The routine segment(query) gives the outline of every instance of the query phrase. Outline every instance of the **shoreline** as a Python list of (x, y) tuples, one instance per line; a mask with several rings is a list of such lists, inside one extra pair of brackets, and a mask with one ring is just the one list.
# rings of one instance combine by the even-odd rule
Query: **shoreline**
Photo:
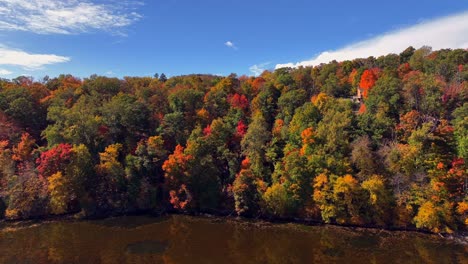
[(17, 219), (13, 220), (3, 219), (0, 220), (0, 231), (5, 230), (26, 228), (42, 224), (61, 222), (70, 222), (91, 221), (102, 220), (130, 216), (145, 216), (155, 218), (169, 217), (175, 215), (188, 216), (203, 219), (211, 219), (217, 221), (223, 221), (247, 224), (259, 227), (279, 224), (295, 224), (304, 226), (315, 227), (333, 228), (378, 235), (382, 233), (389, 234), (396, 234), (400, 233), (407, 234), (416, 234), (439, 238), (444, 240), (463, 245), (468, 246), (468, 232), (455, 232), (451, 234), (447, 233), (436, 233), (425, 230), (421, 230), (414, 228), (383, 227), (371, 226), (345, 225), (315, 221), (311, 219), (289, 218), (272, 218), (264, 217), (250, 218), (235, 216), (231, 214), (188, 213), (172, 212), (140, 212), (116, 214), (94, 217), (82, 217), (79, 213), (60, 215), (51, 215), (37, 218), (27, 219)]

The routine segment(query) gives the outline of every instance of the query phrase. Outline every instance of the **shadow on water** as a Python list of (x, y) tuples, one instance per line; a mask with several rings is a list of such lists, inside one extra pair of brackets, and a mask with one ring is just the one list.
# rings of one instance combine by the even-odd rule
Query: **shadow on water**
[(154, 240), (156, 241), (146, 241), (138, 242), (127, 245), (126, 250), (128, 252), (132, 254), (160, 254), (164, 252), (168, 247), (169, 245), (168, 241), (158, 241)]
[(348, 239), (347, 241), (348, 245), (357, 249), (370, 248), (379, 244), (380, 243), (380, 239), (379, 236), (375, 235), (370, 235), (372, 236), (366, 236), (365, 238), (361, 237), (353, 237)]
[(120, 217), (116, 217), (92, 221), (88, 221), (89, 223), (105, 227), (111, 228), (128, 229), (132, 229), (142, 227), (142, 226), (165, 222), (170, 220), (170, 216), (150, 217), (152, 216), (124, 216)]

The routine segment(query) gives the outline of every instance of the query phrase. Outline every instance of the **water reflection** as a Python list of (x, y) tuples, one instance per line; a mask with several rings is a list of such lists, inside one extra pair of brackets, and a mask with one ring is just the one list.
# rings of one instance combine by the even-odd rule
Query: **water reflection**
[(160, 222), (168, 221), (172, 218), (170, 216), (156, 217), (147, 217), (143, 216), (139, 217), (129, 216), (124, 216), (120, 217), (114, 217), (100, 220), (90, 221), (91, 224), (93, 224), (112, 228), (125, 229), (131, 229)]
[(127, 245), (126, 251), (132, 254), (160, 254), (162, 253), (166, 250), (168, 246), (168, 242), (166, 241), (143, 241), (141, 242), (134, 243)]
[(0, 263), (468, 263), (468, 251), (467, 247), (450, 243), (433, 236), (410, 233), (390, 233), (368, 234), (347, 229), (326, 226), (318, 227), (309, 227), (291, 224), (273, 225), (260, 225), (253, 223), (196, 218), (175, 215), (165, 218), (137, 217), (126, 217), (95, 221), (48, 223), (15, 229), (6, 227), (0, 230)]

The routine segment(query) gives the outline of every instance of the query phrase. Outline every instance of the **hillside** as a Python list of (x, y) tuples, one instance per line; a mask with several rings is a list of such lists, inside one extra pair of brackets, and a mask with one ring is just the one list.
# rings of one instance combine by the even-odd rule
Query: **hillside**
[(232, 212), (245, 217), (304, 218), (330, 223), (403, 228), (412, 227), (438, 232), (449, 232), (466, 229), (468, 225), (468, 177), (466, 161), (468, 157), (468, 50), (432, 50), (426, 46), (417, 50), (410, 47), (401, 53), (381, 57), (323, 64), (319, 66), (293, 69), (287, 68), (263, 72), (259, 77), (237, 76), (188, 75), (168, 78), (128, 77), (121, 79), (97, 76), (81, 79), (66, 75), (39, 81), (24, 77), (0, 82), (0, 218), (21, 219), (80, 212), (82, 216), (108, 215), (141, 211), (175, 210), (182, 212)]

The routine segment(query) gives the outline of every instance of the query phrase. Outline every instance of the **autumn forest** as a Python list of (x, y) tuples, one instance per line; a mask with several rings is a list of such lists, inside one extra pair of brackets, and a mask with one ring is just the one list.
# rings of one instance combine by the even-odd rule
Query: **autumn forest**
[(0, 219), (19, 219), (42, 218), (54, 215), (73, 215), (84, 218), (147, 212), (203, 213), (272, 219), (300, 219), (345, 225), (424, 230), (441, 233), (466, 231), (468, 226), (468, 177), (466, 161), (468, 157), (468, 50), (433, 50), (429, 47), (409, 48), (397, 54), (324, 64), (313, 67), (285, 68), (263, 72), (259, 77), (230, 75), (225, 77), (204, 74), (169, 77), (157, 74), (153, 77), (126, 77), (122, 79), (94, 75), (83, 79), (68, 75), (38, 80), (32, 78), (0, 79)]

